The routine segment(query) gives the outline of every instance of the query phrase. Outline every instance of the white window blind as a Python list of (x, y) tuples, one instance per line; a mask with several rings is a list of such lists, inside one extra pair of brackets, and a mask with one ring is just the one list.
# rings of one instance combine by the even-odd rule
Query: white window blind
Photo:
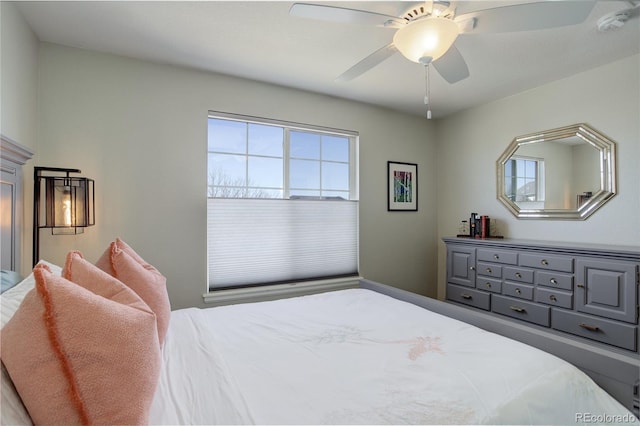
[(265, 283), (293, 281), (322, 277), (357, 274), (358, 240), (357, 231), (358, 201), (339, 200), (329, 201), (294, 199), (241, 199), (209, 198), (208, 203), (208, 241), (210, 289)]

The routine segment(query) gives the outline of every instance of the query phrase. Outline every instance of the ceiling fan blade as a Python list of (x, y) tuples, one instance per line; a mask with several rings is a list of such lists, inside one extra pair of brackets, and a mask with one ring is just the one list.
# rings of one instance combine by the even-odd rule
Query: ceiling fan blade
[(584, 0), (580, 1), (547, 1), (506, 6), (482, 10), (458, 16), (456, 21), (477, 17), (477, 25), (467, 33), (474, 34), (512, 32), (546, 29), (578, 24), (586, 20), (595, 4), (595, 0)]
[(433, 66), (446, 81), (452, 84), (469, 77), (469, 71), (466, 62), (454, 43), (450, 48), (442, 57), (433, 62)]
[(289, 13), (293, 16), (311, 19), (319, 20), (342, 23), (352, 23), (379, 26), (393, 26), (403, 20), (395, 16), (360, 10), (331, 6), (303, 3), (294, 3), (290, 9)]
[(358, 77), (390, 57), (397, 52), (397, 49), (393, 43), (385, 46), (366, 57), (335, 79), (338, 81), (349, 81)]
[(626, 10), (630, 20), (631, 19), (640, 16), (640, 1), (632, 1), (632, 7)]

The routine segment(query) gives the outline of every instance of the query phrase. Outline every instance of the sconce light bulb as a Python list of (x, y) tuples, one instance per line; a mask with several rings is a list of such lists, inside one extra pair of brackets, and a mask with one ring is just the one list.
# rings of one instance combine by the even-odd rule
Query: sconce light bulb
[(71, 213), (71, 200), (67, 197), (63, 202), (64, 226), (71, 226), (72, 222)]

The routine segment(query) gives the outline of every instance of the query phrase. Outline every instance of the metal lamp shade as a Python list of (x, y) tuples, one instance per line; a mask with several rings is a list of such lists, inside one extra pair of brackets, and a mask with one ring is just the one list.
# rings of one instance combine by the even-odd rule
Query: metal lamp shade
[(76, 234), (83, 233), (85, 227), (94, 225), (95, 219), (93, 208), (94, 180), (82, 177), (44, 177), (45, 188), (43, 201), (45, 223), (40, 227), (51, 228), (53, 234)]
[[(39, 255), (40, 237), (39, 232), (41, 228), (51, 228), (53, 234), (79, 234), (84, 232), (84, 227), (95, 225), (95, 211), (94, 180), (82, 177), (71, 177), (70, 173), (82, 173), (77, 169), (42, 167), (35, 166), (34, 171), (33, 218), (33, 267), (40, 259)], [(44, 172), (52, 175), (43, 175)]]

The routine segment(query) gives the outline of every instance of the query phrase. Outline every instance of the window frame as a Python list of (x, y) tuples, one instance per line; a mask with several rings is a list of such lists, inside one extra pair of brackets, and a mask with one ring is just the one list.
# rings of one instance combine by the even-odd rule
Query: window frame
[[(358, 156), (359, 132), (298, 123), (281, 120), (208, 110), (208, 118), (240, 122), (246, 124), (270, 125), (283, 128), (283, 148), (282, 152), (283, 174), (282, 173), (283, 185), (281, 197), (254, 197), (236, 196), (228, 197), (212, 195), (209, 163), (210, 159), (209, 154), (222, 151), (209, 151), (209, 141), (207, 132), (207, 205), (216, 199), (254, 200), (260, 198), (294, 203), (298, 200), (309, 200), (315, 202), (335, 202), (336, 197), (290, 195), (289, 163), (292, 159), (290, 149), (290, 132), (297, 131), (325, 136), (334, 136), (348, 139), (348, 162), (323, 159), (321, 153), (317, 160), (322, 170), (322, 163), (334, 163), (347, 164), (349, 168), (348, 197), (338, 198), (339, 202), (356, 202), (355, 245), (355, 271), (348, 274), (333, 274), (288, 280), (281, 280), (226, 286), (223, 281), (216, 285), (211, 285), (210, 266), (207, 267), (207, 290), (203, 296), (206, 303), (218, 304), (221, 300), (225, 301), (228, 295), (235, 301), (242, 301), (243, 295), (248, 297), (263, 296), (270, 294), (298, 293), (310, 289), (316, 290), (320, 288), (334, 289), (351, 287), (359, 278), (359, 244), (357, 218), (359, 191), (358, 185), (359, 165)], [(331, 193), (342, 192), (346, 195), (346, 190), (327, 189), (323, 188), (322, 175), (320, 170), (319, 191), (325, 190)], [(247, 132), (244, 156), (249, 159), (249, 141)], [(246, 163), (245, 177), (249, 177), (248, 163)], [(248, 178), (244, 180), (245, 188), (250, 188)], [(211, 225), (208, 218), (207, 227), (208, 231)], [(210, 243), (208, 235), (207, 240), (208, 247)], [(208, 253), (206, 259), (211, 259)]]
[[(526, 203), (537, 203), (545, 201), (545, 172), (544, 159), (542, 158), (523, 156), (512, 156), (508, 161), (513, 163), (512, 168), (516, 173), (512, 172), (511, 176), (505, 176), (505, 181), (511, 180), (512, 193), (505, 195), (515, 203), (525, 204)], [(527, 200), (517, 201), (517, 188), (518, 190), (517, 182), (518, 178), (530, 179), (529, 177), (518, 174), (518, 170), (515, 166), (518, 160), (522, 161), (535, 163), (535, 178), (534, 178), (536, 194), (535, 192), (535, 200)]]
[[(281, 120), (216, 111), (208, 111), (208, 118), (218, 119), (246, 123), (279, 127), (283, 128), (283, 176), (282, 199), (291, 199), (290, 172), (290, 160), (299, 158), (292, 158), (290, 151), (290, 131), (298, 131), (321, 135), (344, 137), (349, 140), (349, 157), (348, 161), (349, 171), (349, 196), (346, 200), (359, 201), (358, 168), (358, 145), (359, 133), (354, 131), (324, 127), (322, 126), (298, 123)], [(323, 163), (334, 163), (346, 164), (343, 162), (332, 160), (325, 160), (321, 159), (311, 161), (318, 161), (321, 168)], [(207, 177), (207, 198), (219, 198), (209, 196), (211, 185)], [(209, 172), (208, 155), (217, 151), (209, 151), (207, 145), (207, 175)], [(322, 171), (320, 171), (320, 186), (318, 190), (322, 191)], [(242, 155), (248, 158), (252, 156), (259, 157), (246, 152)], [(245, 180), (245, 188), (249, 189), (248, 176)], [(322, 196), (314, 197), (306, 197), (320, 199)], [(253, 198), (251, 197), (231, 197), (235, 198)], [(301, 199), (305, 197), (295, 196)], [(327, 191), (336, 192), (329, 189)]]

